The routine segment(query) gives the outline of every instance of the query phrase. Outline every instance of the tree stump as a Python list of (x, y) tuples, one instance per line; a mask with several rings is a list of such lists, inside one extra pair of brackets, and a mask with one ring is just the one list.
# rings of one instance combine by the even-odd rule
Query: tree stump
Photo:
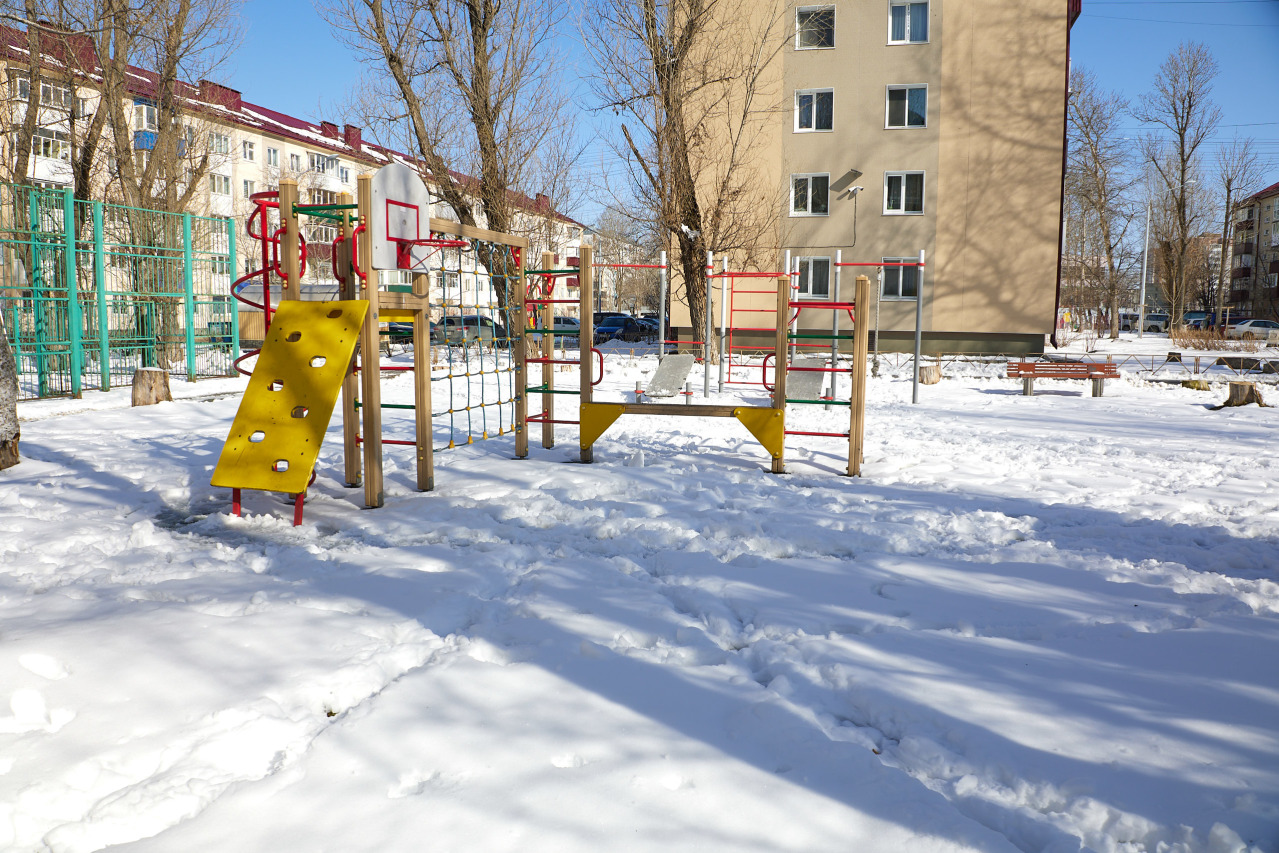
[(933, 385), (937, 384), (941, 381), (942, 375), (940, 365), (934, 364), (928, 365), (921, 365), (919, 371), (919, 380), (922, 385)]
[(1261, 406), (1266, 406), (1254, 382), (1232, 381), (1229, 385), (1229, 396), (1224, 406), (1231, 407), (1242, 406), (1255, 403)]
[(136, 370), (132, 380), (132, 406), (150, 405), (164, 401), (172, 401), (169, 385), (169, 376), (167, 371), (159, 368), (149, 367)]

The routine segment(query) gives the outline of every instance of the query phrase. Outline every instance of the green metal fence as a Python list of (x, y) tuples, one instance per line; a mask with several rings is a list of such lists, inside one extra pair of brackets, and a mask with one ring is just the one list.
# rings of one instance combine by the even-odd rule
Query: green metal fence
[(169, 213), (74, 199), (70, 190), (50, 190), (18, 185), (0, 185), (0, 310), (17, 360), (21, 399), (79, 395), (85, 389), (108, 389), (128, 382), (139, 367), (159, 367), (190, 380), (235, 374), (231, 363), (238, 355), (238, 316), (230, 296), (231, 273), (236, 269), (234, 219)]

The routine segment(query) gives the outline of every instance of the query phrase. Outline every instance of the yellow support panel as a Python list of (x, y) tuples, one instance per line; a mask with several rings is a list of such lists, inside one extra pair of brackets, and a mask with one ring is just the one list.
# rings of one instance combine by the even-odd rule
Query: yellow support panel
[(624, 413), (626, 406), (622, 404), (600, 403), (584, 403), (580, 404), (580, 446), (584, 449), (590, 448), (597, 439)]
[(241, 488), (299, 494), (306, 490), (343, 381), (349, 367), (369, 305), (367, 299), (319, 303), (289, 300), (279, 304), (211, 481), (214, 487)]
[(733, 414), (751, 433), (774, 459), (782, 457), (785, 434), (784, 410), (771, 408), (739, 407), (733, 410)]

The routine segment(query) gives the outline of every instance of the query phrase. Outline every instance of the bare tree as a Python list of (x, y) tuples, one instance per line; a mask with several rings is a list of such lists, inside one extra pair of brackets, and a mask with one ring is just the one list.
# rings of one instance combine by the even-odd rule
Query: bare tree
[[(369, 123), (375, 129), (388, 126), (408, 139), (425, 181), (439, 192), (460, 223), (516, 233), (522, 224), (515, 191), (531, 197), (543, 192), (548, 173), (564, 176), (572, 153), (547, 156), (546, 146), (573, 140), (571, 103), (564, 93), (559, 58), (563, 52), (552, 43), (564, 7), (553, 0), (327, 0), (322, 13), (375, 73), (374, 90), (392, 95), (395, 111)], [(495, 275), (493, 281), (501, 306), (508, 304), (507, 280), (496, 273), (500, 266), (482, 250), (480, 259)]]
[(1121, 126), (1128, 104), (1119, 94), (1101, 90), (1094, 75), (1080, 68), (1072, 73), (1068, 118), (1070, 138), (1068, 186), (1078, 201), (1084, 224), (1093, 228), (1103, 270), (1103, 288), (1101, 300), (1108, 308), (1111, 339), (1118, 339), (1121, 284), (1121, 250), (1132, 218), (1132, 206), (1129, 192), (1135, 182), (1128, 145), (1121, 135)]
[(1263, 166), (1254, 149), (1252, 139), (1242, 139), (1235, 137), (1230, 144), (1219, 149), (1217, 160), (1218, 179), (1223, 193), (1223, 220), (1219, 274), (1214, 303), (1215, 317), (1222, 317), (1228, 286), (1229, 257), (1232, 238), (1232, 223), (1237, 209), (1259, 183), (1263, 173)]
[(1206, 189), (1198, 185), (1202, 165), (1201, 146), (1215, 131), (1221, 119), (1221, 111), (1210, 99), (1212, 83), (1217, 73), (1217, 64), (1206, 46), (1200, 43), (1189, 42), (1180, 44), (1163, 62), (1155, 78), (1152, 90), (1143, 97), (1134, 114), (1139, 120), (1158, 127), (1143, 143), (1143, 155), (1154, 177), (1154, 193), (1167, 198), (1163, 254), (1167, 263), (1165, 271), (1173, 325), (1181, 325), (1188, 293), (1189, 256), (1193, 239), (1201, 231), (1203, 210), (1194, 197)]
[(664, 238), (675, 250), (694, 329), (703, 329), (707, 309), (706, 252), (734, 252), (746, 265), (757, 264), (764, 251), (777, 249), (776, 213), (781, 191), (759, 172), (759, 151), (770, 115), (779, 107), (780, 90), (772, 62), (787, 40), (785, 4), (763, 3), (743, 14), (740, 5), (716, 0), (596, 0), (586, 14), (593, 30), (586, 40), (597, 66), (592, 85), (601, 106), (623, 117), (614, 150), (628, 164), (632, 191), (645, 203)]

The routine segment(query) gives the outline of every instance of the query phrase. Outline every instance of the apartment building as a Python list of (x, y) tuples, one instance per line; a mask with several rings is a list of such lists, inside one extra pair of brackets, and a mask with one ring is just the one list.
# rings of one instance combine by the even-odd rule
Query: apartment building
[(1231, 272), (1227, 303), (1232, 314), (1267, 319), (1279, 319), (1279, 184), (1274, 184), (1244, 200), (1239, 209), (1233, 227)]
[[(1053, 328), (1057, 298), (1070, 27), (1080, 12), (1080, 0), (839, 0), (787, 8), (790, 38), (775, 58), (785, 104), (769, 132), (762, 180), (777, 185), (785, 208), (777, 211), (778, 256), (789, 251), (801, 299), (831, 300), (839, 274), (844, 299), (851, 297), (854, 273), (870, 274), (881, 349), (908, 348), (913, 340), (918, 299), (922, 299), (925, 348), (934, 351), (1036, 353)], [(921, 250), (927, 260), (921, 276), (914, 267), (887, 267), (879, 280), (875, 269), (835, 268), (837, 257), (850, 264), (917, 260)], [(799, 324), (829, 327), (829, 312), (804, 311)]]
[[(214, 260), (214, 275), (229, 288), (233, 278), (262, 267), (261, 246), (247, 235), (244, 224), (254, 209), (253, 194), (277, 189), (282, 178), (296, 180), (303, 204), (334, 204), (342, 193), (356, 194), (356, 177), (396, 161), (414, 167), (413, 158), (365, 139), (360, 127), (327, 121), (311, 122), (246, 100), (241, 92), (209, 80), (178, 85), (185, 125), (178, 156), (193, 161), (208, 155), (208, 167), (187, 211), (235, 221), (237, 268), (232, 270), (229, 253), (224, 261)], [(67, 40), (52, 40), (41, 86), (41, 107), (27, 176), (46, 189), (58, 189), (72, 185), (75, 151), (90, 117), (100, 107), (94, 72), (96, 60), (90, 39), (72, 36)], [(489, 307), (498, 304), (487, 273), (476, 265), (474, 254), (451, 250), (432, 258), (431, 300), (439, 305)], [(575, 256), (587, 233), (584, 225), (556, 210), (544, 195), (535, 199), (512, 192), (519, 232), (562, 257)], [(156, 75), (148, 69), (131, 68), (126, 114), (132, 117), (130, 132), (135, 162), (143, 167), (156, 148), (159, 125)], [(335, 224), (319, 219), (305, 219), (302, 233), (308, 244), (308, 263), (303, 282), (303, 297), (331, 298), (339, 288), (331, 263), (331, 244), (338, 234)], [(8, 128), (14, 128), (30, 100), (25, 32), (0, 26), (0, 56), (8, 94)], [(119, 166), (105, 141), (91, 181), (93, 198), (120, 202)], [(431, 216), (454, 219), (448, 205), (433, 201)], [(410, 273), (383, 273), (384, 284), (408, 283)], [(5, 153), (11, 163), (15, 134), (4, 137)], [(73, 51), (77, 61), (72, 63), (56, 52)], [(222, 251), (229, 252), (228, 241), (217, 238)]]

